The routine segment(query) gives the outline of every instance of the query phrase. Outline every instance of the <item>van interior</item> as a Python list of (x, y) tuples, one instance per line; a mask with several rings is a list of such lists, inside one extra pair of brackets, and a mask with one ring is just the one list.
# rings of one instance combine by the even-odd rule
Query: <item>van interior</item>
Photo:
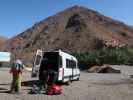
[(40, 68), (41, 71), (47, 70), (46, 71), (51, 69), (55, 71), (58, 71), (59, 62), (58, 57), (59, 59), (59, 55), (58, 52), (48, 52), (44, 53), (41, 63)]
[(59, 62), (58, 57), (59, 59), (59, 53), (57, 52), (45, 52), (41, 61), (41, 63), (39, 73), (39, 79), (45, 81), (46, 81), (48, 77), (47, 74), (48, 76), (48, 72), (49, 74), (49, 80), (47, 81), (49, 85), (50, 84), (54, 83), (57, 79), (57, 75)]

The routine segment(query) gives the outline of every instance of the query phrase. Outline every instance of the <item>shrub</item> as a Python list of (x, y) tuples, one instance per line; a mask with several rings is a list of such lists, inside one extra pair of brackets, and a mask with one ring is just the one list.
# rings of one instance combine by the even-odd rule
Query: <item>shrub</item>
[(119, 32), (119, 34), (125, 37), (129, 36), (126, 34), (128, 33), (123, 32)]
[(126, 47), (114, 48), (103, 48), (99, 50), (96, 50), (92, 52), (92, 51), (84, 53), (73, 53), (74, 56), (76, 56), (79, 62), (80, 63), (84, 64), (88, 66), (91, 65), (89, 66), (96, 65), (108, 64), (119, 65), (133, 65), (133, 48), (132, 48), (125, 46)]

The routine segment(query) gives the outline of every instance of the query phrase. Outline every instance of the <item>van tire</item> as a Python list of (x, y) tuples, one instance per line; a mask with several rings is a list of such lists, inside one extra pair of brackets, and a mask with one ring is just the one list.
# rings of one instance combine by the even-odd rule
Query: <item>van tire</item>
[(66, 85), (69, 86), (70, 85), (70, 81), (66, 82)]
[(79, 77), (75, 80), (78, 81), (79, 81)]
[(80, 75), (79, 76), (76, 80), (77, 81), (79, 81)]
[(70, 76), (69, 79), (66, 83), (68, 84), (66, 85), (70, 85), (72, 82), (71, 77)]

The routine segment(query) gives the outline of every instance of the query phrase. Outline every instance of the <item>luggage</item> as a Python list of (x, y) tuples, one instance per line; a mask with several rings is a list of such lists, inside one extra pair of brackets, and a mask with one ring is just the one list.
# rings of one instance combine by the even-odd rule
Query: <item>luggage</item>
[(41, 91), (38, 86), (34, 85), (33, 86), (33, 87), (29, 93), (32, 94), (40, 94), (41, 92)]
[(58, 95), (62, 93), (61, 87), (58, 85), (52, 84), (54, 85), (48, 86), (48, 87), (46, 91), (46, 94), (49, 95)]

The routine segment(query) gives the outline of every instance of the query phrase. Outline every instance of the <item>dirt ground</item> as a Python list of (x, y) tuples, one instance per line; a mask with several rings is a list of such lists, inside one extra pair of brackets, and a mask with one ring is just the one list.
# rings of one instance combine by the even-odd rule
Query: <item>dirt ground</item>
[[(103, 74), (91, 73), (81, 72), (81, 74), (80, 81), (76, 81), (72, 82), (69, 86), (65, 85), (62, 85), (62, 92), (64, 92), (60, 95), (57, 95), (51, 96), (44, 94), (29, 94), (29, 93), (32, 88), (30, 85), (24, 86), (23, 86), (20, 94), (10, 94), (5, 92), (10, 89), (11, 77), (11, 76), (9, 72), (9, 69), (4, 68), (0, 68), (0, 100), (133, 100), (133, 79), (125, 77), (124, 77), (120, 74)], [(30, 77), (30, 72), (25, 72), (24, 71), (22, 80), (26, 82), (32, 82), (32, 80), (36, 80)]]

